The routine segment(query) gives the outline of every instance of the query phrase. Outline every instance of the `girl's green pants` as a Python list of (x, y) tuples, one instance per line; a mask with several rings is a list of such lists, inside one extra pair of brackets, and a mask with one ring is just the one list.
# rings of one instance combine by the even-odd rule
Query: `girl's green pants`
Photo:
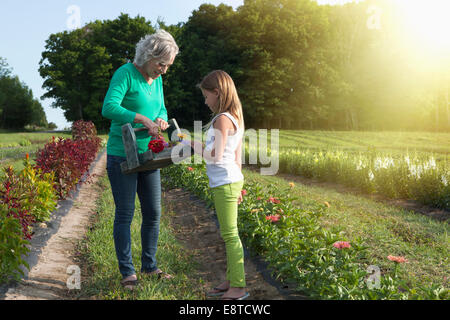
[(230, 287), (245, 287), (244, 256), (242, 244), (239, 237), (237, 223), (237, 219), (238, 207), (237, 200), (243, 186), (243, 181), (233, 183), (219, 186), (211, 189), (217, 215), (219, 222), (221, 235), (225, 243), (227, 260), (227, 265), (226, 280), (230, 280)]

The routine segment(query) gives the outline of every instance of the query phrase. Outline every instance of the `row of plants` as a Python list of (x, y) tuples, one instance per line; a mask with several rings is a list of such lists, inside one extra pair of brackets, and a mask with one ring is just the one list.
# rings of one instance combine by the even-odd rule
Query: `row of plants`
[(73, 124), (72, 131), (73, 139), (53, 138), (36, 153), (33, 165), (27, 153), (24, 162), (24, 168), (17, 173), (12, 166), (2, 168), (4, 175), (0, 187), (0, 283), (13, 279), (19, 279), (23, 272), (21, 265), (30, 268), (24, 258), (30, 250), (28, 246), (33, 233), (33, 227), (36, 223), (49, 221), (58, 201), (66, 198), (80, 180), (88, 171), (90, 163), (94, 160), (100, 146), (101, 141), (96, 135), (95, 125), (91, 122), (78, 121)]
[[(446, 299), (450, 297), (449, 291), (440, 285), (432, 284), (428, 287), (418, 287), (411, 284), (407, 278), (402, 277), (401, 266), (407, 259), (400, 256), (390, 255), (385, 258), (394, 265), (390, 268), (376, 273), (377, 270), (370, 269), (367, 248), (361, 238), (350, 241), (344, 237), (342, 232), (321, 227), (318, 221), (330, 206), (326, 203), (318, 204), (314, 210), (302, 210), (293, 205), (294, 198), (290, 191), (294, 183), (287, 184), (284, 190), (269, 186), (262, 187), (258, 182), (246, 182), (242, 192), (244, 200), (239, 207), (238, 224), (241, 238), (252, 251), (264, 257), (280, 280), (290, 282), (295, 282), (300, 290), (312, 298), (323, 299)], [(168, 188), (181, 187), (191, 191), (212, 205), (212, 200), (204, 165), (200, 164), (193, 165), (179, 164), (162, 169), (163, 184)]]
[[(320, 181), (333, 182), (356, 188), (367, 193), (377, 193), (390, 198), (403, 198), (415, 200), (427, 205), (443, 209), (450, 210), (450, 172), (447, 160), (437, 161), (433, 155), (406, 154), (402, 155), (385, 154), (373, 151), (353, 153), (336, 150), (318, 150), (289, 148), (291, 149), (283, 149), (278, 152), (269, 153), (272, 158), (277, 157), (279, 162), (279, 172), (299, 175), (309, 178), (314, 178)], [(259, 153), (257, 149), (252, 149), (247, 147), (245, 152), (247, 160), (250, 154)]]

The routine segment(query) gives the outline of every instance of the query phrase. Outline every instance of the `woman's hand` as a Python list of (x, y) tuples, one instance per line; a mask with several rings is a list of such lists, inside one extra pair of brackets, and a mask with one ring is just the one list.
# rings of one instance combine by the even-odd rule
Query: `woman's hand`
[(148, 128), (148, 132), (149, 136), (156, 137), (160, 134), (160, 127), (154, 122), (150, 120), (149, 121), (146, 125), (144, 122), (144, 125)]
[(155, 121), (158, 126), (164, 131), (169, 127), (168, 122), (167, 122), (164, 120), (160, 118), (157, 118)]
[(154, 122), (147, 117), (143, 115), (137, 113), (134, 120), (135, 123), (140, 123), (144, 125), (148, 130), (149, 137), (150, 136), (158, 136), (160, 127)]

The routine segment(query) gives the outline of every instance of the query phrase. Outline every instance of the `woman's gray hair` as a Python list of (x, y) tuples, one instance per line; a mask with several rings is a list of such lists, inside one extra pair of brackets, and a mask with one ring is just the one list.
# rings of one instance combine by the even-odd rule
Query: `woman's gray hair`
[(171, 57), (175, 57), (179, 53), (179, 48), (171, 34), (164, 30), (160, 29), (153, 34), (144, 36), (137, 44), (136, 47), (136, 52), (134, 60), (134, 63), (140, 67), (142, 67), (145, 63), (151, 59), (165, 59), (169, 60)]

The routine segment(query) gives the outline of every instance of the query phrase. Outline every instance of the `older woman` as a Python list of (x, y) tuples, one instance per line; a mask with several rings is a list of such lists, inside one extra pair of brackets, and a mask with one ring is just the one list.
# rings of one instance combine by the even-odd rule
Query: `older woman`
[(142, 245), (141, 264), (141, 273), (158, 275), (158, 277), (171, 278), (172, 276), (164, 272), (157, 267), (156, 255), (161, 209), (161, 197), (160, 170), (155, 170), (126, 175), (121, 172), (120, 163), (126, 160), (121, 133), (121, 126), (126, 123), (132, 123), (133, 127), (146, 127), (149, 131), (137, 132), (136, 137), (139, 153), (146, 152), (151, 136), (158, 134), (159, 127), (163, 130), (168, 129), (167, 113), (164, 103), (163, 89), (161, 77), (173, 63), (179, 49), (172, 36), (164, 30), (157, 30), (154, 34), (145, 36), (137, 44), (134, 62), (126, 64), (117, 69), (113, 76), (103, 104), (102, 115), (112, 120), (107, 147), (107, 170), (116, 208), (113, 234), (117, 258), (120, 272), (123, 278), (121, 283), (125, 288), (133, 289), (137, 282), (136, 272), (132, 261), (130, 227), (134, 215), (136, 192), (140, 201), (142, 212), (141, 239)]

